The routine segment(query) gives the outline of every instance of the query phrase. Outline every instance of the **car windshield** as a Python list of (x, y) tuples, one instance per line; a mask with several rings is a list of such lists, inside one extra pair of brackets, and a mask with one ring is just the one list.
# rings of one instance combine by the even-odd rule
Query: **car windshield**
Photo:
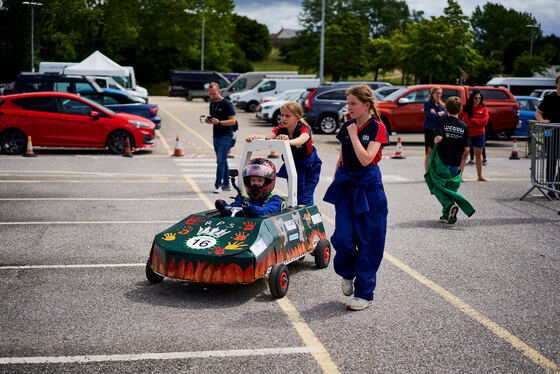
[(403, 94), (409, 89), (405, 88), (401, 88), (396, 91), (384, 97), (381, 101), (393, 101)]
[(84, 96), (80, 96), (81, 99), (86, 102), (92, 106), (96, 107), (100, 107), (103, 108), (104, 111), (110, 114), (116, 114), (116, 112), (88, 98)]

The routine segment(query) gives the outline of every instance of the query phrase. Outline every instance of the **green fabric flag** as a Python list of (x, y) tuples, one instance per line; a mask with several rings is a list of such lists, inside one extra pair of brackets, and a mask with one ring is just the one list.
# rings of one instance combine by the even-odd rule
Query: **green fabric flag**
[(439, 157), (437, 150), (438, 144), (435, 144), (431, 153), (426, 173), (424, 174), (424, 178), (427, 184), (431, 194), (435, 195), (442, 205), (442, 213), (446, 219), (450, 208), (453, 204), (457, 204), (462, 211), (469, 217), (475, 213), (474, 207), (461, 195), (457, 193), (461, 183), (461, 172), (452, 178), (449, 170)]

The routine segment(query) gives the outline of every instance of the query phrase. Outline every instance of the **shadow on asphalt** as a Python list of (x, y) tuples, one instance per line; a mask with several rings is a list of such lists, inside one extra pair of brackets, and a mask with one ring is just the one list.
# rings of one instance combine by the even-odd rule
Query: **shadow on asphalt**
[[(552, 215), (551, 219), (541, 218), (534, 218), (529, 221), (526, 217), (520, 218), (497, 218), (487, 219), (467, 218), (463, 216), (459, 216), (456, 224), (451, 225), (446, 223), (446, 222), (434, 220), (418, 220), (394, 224), (389, 227), (392, 228), (413, 228), (436, 229), (462, 229), (466, 227), (481, 227), (498, 226), (538, 224), (556, 223), (560, 221), (558, 218)], [(465, 226), (464, 223), (468, 223)]]
[[(275, 301), (266, 285), (265, 280), (261, 278), (249, 284), (206, 284), (176, 280), (165, 278), (163, 282), (157, 284), (153, 284), (146, 280), (138, 282), (134, 285), (123, 295), (128, 299), (137, 303), (187, 309), (226, 309), (242, 305), (249, 301), (266, 302)], [(297, 274), (306, 271), (317, 271), (312, 256), (306, 256), (304, 261), (296, 261), (288, 265), (290, 276), (290, 282), (298, 282)]]

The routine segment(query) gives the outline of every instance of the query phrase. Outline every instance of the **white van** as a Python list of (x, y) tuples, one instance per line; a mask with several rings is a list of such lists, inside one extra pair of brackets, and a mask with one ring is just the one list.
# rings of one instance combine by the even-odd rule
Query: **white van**
[(300, 89), (315, 88), (320, 85), (320, 79), (316, 78), (302, 78), (299, 76), (294, 76), (294, 78), (289, 78), (285, 77), (281, 78), (265, 78), (250, 90), (230, 95), (230, 98), (233, 104), (239, 108), (244, 109), (248, 112), (255, 112), (261, 100), (265, 96), (271, 96), (290, 89)]
[(237, 92), (246, 91), (252, 88), (259, 82), (270, 75), (280, 75), (293, 76), (299, 73), (296, 71), (278, 71), (274, 72), (270, 71), (263, 71), (261, 72), (250, 72), (244, 73), (237, 77), (230, 85), (226, 87), (221, 89), (221, 95), (226, 98), (228, 98), (232, 94)]
[(518, 96), (523, 95), (528, 96), (534, 89), (555, 89), (555, 78), (519, 77), (495, 77), (486, 83), (486, 86), (499, 87), (505, 87), (514, 95)]

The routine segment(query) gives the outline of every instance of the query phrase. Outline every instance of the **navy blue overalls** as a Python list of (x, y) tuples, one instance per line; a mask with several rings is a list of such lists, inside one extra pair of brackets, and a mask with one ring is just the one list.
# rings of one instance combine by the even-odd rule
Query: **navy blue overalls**
[[(314, 201), (313, 197), (315, 189), (319, 181), (322, 162), (319, 158), (316, 150), (312, 143), (311, 134), (311, 130), (308, 126), (298, 122), (291, 138), (292, 139), (299, 137), (303, 133), (308, 133), (310, 137), (307, 142), (298, 147), (291, 146), (292, 153), (298, 178), (297, 181), (297, 201), (298, 205), (313, 205)], [(285, 126), (281, 125), (271, 130), (277, 135), (288, 135), (288, 130)], [(287, 179), (288, 177), (285, 165), (283, 164), (277, 174), (278, 177)]]
[[(324, 200), (335, 205), (335, 231), (331, 238), (331, 242), (336, 252), (334, 259), (334, 269), (336, 273), (346, 279), (354, 279), (354, 296), (367, 300), (373, 300), (376, 283), (376, 273), (380, 265), (383, 255), (385, 242), (387, 221), (387, 202), (383, 187), (381, 173), (377, 163), (381, 158), (381, 148), (372, 163), (366, 167), (362, 166), (356, 156), (349, 137), (347, 128), (354, 120), (345, 123), (337, 135), (342, 144), (342, 163), (336, 171), (335, 178), (325, 194)], [(366, 150), (370, 141), (376, 141), (388, 145), (388, 137), (383, 124), (372, 118), (357, 132), (362, 144)]]

